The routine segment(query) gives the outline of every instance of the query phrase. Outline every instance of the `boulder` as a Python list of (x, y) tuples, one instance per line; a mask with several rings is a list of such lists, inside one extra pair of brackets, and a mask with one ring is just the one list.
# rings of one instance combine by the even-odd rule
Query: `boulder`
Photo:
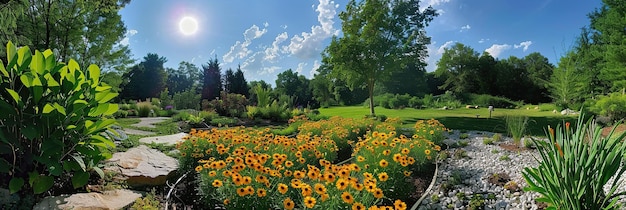
[(561, 111), (561, 115), (570, 115), (577, 114), (577, 112), (570, 109), (565, 109)]
[(140, 145), (125, 152), (121, 152), (113, 154), (111, 159), (107, 160), (106, 166), (105, 170), (117, 172), (126, 177), (126, 181), (129, 186), (139, 187), (146, 186), (155, 186), (164, 184), (171, 173), (178, 169), (178, 163), (177, 159), (170, 157), (155, 149), (152, 149), (144, 145)]
[(134, 203), (136, 199), (143, 196), (139, 193), (125, 189), (117, 189), (119, 190), (107, 191), (100, 193), (82, 193), (65, 196), (50, 196), (45, 198), (39, 203), (32, 208), (36, 210), (51, 209), (59, 209), (66, 210), (64, 209), (83, 210), (105, 210), (122, 209), (129, 206)]
[(180, 133), (164, 136), (146, 137), (139, 139), (139, 142), (147, 144), (155, 143), (160, 144), (170, 145), (174, 145), (178, 142), (182, 140), (186, 135), (189, 135), (183, 132), (182, 132)]

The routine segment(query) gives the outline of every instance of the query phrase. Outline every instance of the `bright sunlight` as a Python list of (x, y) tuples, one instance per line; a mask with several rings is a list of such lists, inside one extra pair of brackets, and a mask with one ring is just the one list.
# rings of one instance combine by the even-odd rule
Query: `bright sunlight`
[(179, 22), (179, 29), (182, 34), (187, 35), (192, 35), (196, 33), (198, 29), (198, 23), (196, 19), (192, 17), (188, 16), (184, 16)]

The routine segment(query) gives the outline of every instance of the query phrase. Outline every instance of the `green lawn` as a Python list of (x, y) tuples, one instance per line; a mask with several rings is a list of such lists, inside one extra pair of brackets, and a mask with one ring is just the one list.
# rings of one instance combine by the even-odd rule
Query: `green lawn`
[[(412, 109), (410, 108), (397, 110), (391, 109), (387, 109), (380, 107), (376, 107), (375, 111), (377, 115), (384, 115), (388, 117), (398, 117), (405, 122), (407, 127), (411, 126), (417, 121), (421, 119), (436, 119), (443, 123), (446, 127), (457, 130), (476, 130), (502, 133), (506, 133), (504, 117), (510, 115), (520, 115), (529, 117), (527, 133), (536, 136), (545, 136), (545, 129), (547, 125), (555, 126), (565, 120), (575, 123), (577, 116), (563, 116), (559, 113), (553, 113), (550, 111), (543, 111), (532, 109), (495, 109), (492, 114), (492, 118), (489, 118), (489, 112), (487, 108), (473, 109), (462, 108), (451, 110), (429, 109)], [(330, 116), (340, 116), (350, 118), (362, 118), (369, 114), (369, 108), (362, 106), (351, 106), (347, 107), (319, 108), (321, 115)]]

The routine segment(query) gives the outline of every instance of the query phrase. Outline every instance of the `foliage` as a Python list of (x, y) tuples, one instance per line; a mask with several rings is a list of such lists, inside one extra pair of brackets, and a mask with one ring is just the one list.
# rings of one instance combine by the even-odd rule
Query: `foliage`
[(131, 209), (142, 210), (159, 210), (160, 208), (161, 203), (160, 205), (159, 199), (158, 201), (155, 196), (155, 189), (153, 189), (148, 193), (147, 193), (145, 197), (141, 198), (137, 198), (131, 207)]
[(520, 103), (511, 100), (503, 97), (491, 96), (492, 95), (483, 94), (477, 95), (479, 94), (469, 94), (469, 97), (468, 104), (481, 106), (482, 107), (494, 106), (496, 108), (514, 108), (520, 106)]
[(179, 63), (178, 69), (174, 69), (168, 68), (167, 71), (167, 81), (166, 86), (169, 94), (174, 94), (185, 91), (191, 88), (195, 85), (199, 83), (201, 73), (199, 68), (193, 64), (188, 62), (183, 61)]
[(373, 102), (374, 88), (377, 81), (385, 81), (389, 79), (393, 72), (399, 71), (408, 66), (424, 69), (424, 60), (427, 55), (426, 47), (430, 42), (430, 38), (426, 36), (425, 28), (438, 13), (431, 7), (421, 10), (418, 0), (401, 1), (391, 0), (376, 0), (360, 1), (350, 0), (346, 6), (346, 10), (339, 14), (342, 24), (343, 37), (334, 37), (330, 45), (325, 49), (323, 61), (331, 65), (333, 74), (345, 81), (350, 88), (365, 86), (369, 94), (370, 102), (370, 115), (375, 115)]
[[(368, 128), (372, 128), (377, 121), (370, 119), (351, 119), (339, 117), (330, 117), (329, 119), (316, 121), (305, 121), (299, 128), (300, 134), (316, 136), (323, 136), (333, 140), (339, 149), (338, 156), (343, 159), (347, 159), (352, 153), (352, 149), (351, 142), (355, 142), (364, 135)], [(389, 127), (388, 131), (395, 130), (395, 127)]]
[[(413, 108), (421, 108), (422, 104), (422, 100), (414, 96), (411, 96), (407, 94), (402, 95), (396, 94), (395, 95), (388, 93), (380, 95), (374, 97), (374, 104), (388, 109), (392, 109)], [(364, 102), (365, 106), (369, 106), (369, 99)]]
[(218, 62), (217, 58), (213, 58), (215, 59), (210, 60), (207, 65), (203, 65), (202, 68), (203, 69), (201, 99), (204, 100), (211, 100), (215, 99), (220, 96), (221, 91), (223, 90), (222, 86), (221, 73), (221, 69)]
[(174, 108), (178, 110), (189, 109), (199, 110), (200, 108), (201, 96), (198, 92), (196, 88), (192, 87), (192, 88), (186, 90), (182, 92), (174, 94), (172, 97)]
[(271, 97), (270, 98), (271, 89), (262, 87), (261, 85), (257, 85), (253, 87), (253, 92), (255, 93), (257, 101), (257, 106), (260, 107), (265, 107), (269, 105), (270, 105)]
[(442, 124), (437, 120), (431, 119), (426, 121), (422, 120), (418, 120), (414, 125), (415, 131), (414, 138), (424, 138), (429, 140), (433, 142), (437, 145), (442, 145), (444, 138), (444, 132), (448, 131), (443, 124)]
[(520, 146), (521, 140), (521, 138), (525, 135), (528, 122), (528, 117), (522, 116), (511, 115), (505, 117), (505, 123), (507, 130), (508, 134), (512, 137), (515, 145)]
[(52, 188), (56, 180), (66, 183), (71, 176), (71, 184), (75, 189), (84, 186), (89, 179), (91, 170), (103, 176), (98, 164), (101, 161), (112, 156), (105, 149), (116, 145), (101, 134), (117, 121), (104, 117), (117, 112), (118, 105), (107, 103), (118, 95), (110, 91), (111, 87), (100, 83), (100, 69), (95, 65), (90, 65), (85, 71), (81, 70), (77, 62), (71, 59), (66, 64), (57, 62), (51, 50), (41, 52), (36, 49), (33, 55), (28, 47), (17, 48), (10, 42), (6, 46), (8, 62), (6, 66), (0, 61), (0, 100), (1, 111), (0, 116), (0, 142), (0, 176), (4, 181), (0, 185), (13, 193), (23, 190), (38, 194), (46, 192)]
[[(74, 58), (78, 65), (85, 67), (91, 64), (95, 64), (105, 71), (110, 70), (120, 70), (134, 62), (130, 57), (130, 51), (128, 46), (119, 44), (128, 32), (118, 12), (131, 1), (127, 0), (103, 0), (95, 2), (90, 2), (82, 0), (76, 1), (12, 0), (10, 1), (3, 1), (0, 10), (0, 27), (2, 31), (0, 35), (0, 43), (6, 43), (11, 39), (16, 46), (29, 46), (34, 50), (44, 51), (48, 49), (55, 49), (57, 60), (64, 61)], [(6, 48), (0, 48), (0, 60), (7, 61), (7, 53)]]
[(595, 113), (605, 116), (609, 117), (612, 122), (626, 118), (626, 95), (619, 93), (613, 93), (607, 96), (601, 96), (597, 98), (597, 100), (589, 109)]
[(139, 117), (149, 117), (151, 113), (152, 111), (153, 113), (152, 104), (149, 102), (138, 102), (137, 105), (137, 112)]
[(565, 56), (560, 59), (558, 67), (554, 69), (549, 85), (549, 89), (552, 97), (557, 106), (563, 109), (574, 107), (576, 103), (580, 103), (583, 99), (589, 87), (589, 76), (585, 73), (586, 69), (582, 69), (583, 66), (579, 65), (579, 61), (576, 60), (575, 54), (570, 52)]
[(277, 75), (275, 92), (279, 95), (284, 95), (288, 96), (293, 97), (293, 104), (288, 108), (293, 108), (293, 106), (306, 107), (312, 104), (313, 97), (311, 88), (310, 87), (310, 82), (307, 78), (302, 75), (298, 75), (298, 73), (293, 71), (290, 69)]
[(224, 77), (224, 90), (229, 93), (239, 94), (244, 96), (247, 98), (251, 97), (250, 96), (249, 89), (245, 78), (243, 72), (240, 67), (239, 65), (237, 69), (234, 73), (231, 69), (228, 69)]
[(232, 93), (227, 93), (223, 91), (220, 98), (212, 100), (205, 104), (207, 106), (202, 108), (205, 110), (214, 110), (220, 115), (224, 116), (237, 117), (243, 117), (246, 113), (246, 108), (248, 101), (244, 95)]
[(132, 67), (131, 70), (123, 75), (124, 80), (122, 88), (121, 97), (125, 99), (133, 99), (146, 100), (144, 99), (159, 97), (159, 94), (166, 88), (167, 74), (163, 66), (168, 60), (164, 57), (157, 56), (159, 54), (148, 53), (142, 62)]
[[(614, 209), (618, 199), (626, 193), (616, 191), (620, 184), (620, 179), (626, 170), (622, 165), (626, 147), (623, 141), (626, 136), (626, 132), (619, 135), (614, 135), (615, 126), (610, 134), (605, 137), (601, 135), (601, 128), (592, 120), (586, 120), (581, 113), (575, 126), (571, 126), (568, 121), (563, 128), (559, 124), (556, 129), (549, 127), (547, 133), (549, 141), (534, 141), (540, 155), (538, 167), (525, 168), (522, 174), (528, 185), (524, 190), (539, 192), (542, 197), (536, 200), (550, 204), (549, 209)], [(608, 192), (603, 191), (607, 183), (610, 188)], [(615, 179), (609, 184), (611, 177)]]

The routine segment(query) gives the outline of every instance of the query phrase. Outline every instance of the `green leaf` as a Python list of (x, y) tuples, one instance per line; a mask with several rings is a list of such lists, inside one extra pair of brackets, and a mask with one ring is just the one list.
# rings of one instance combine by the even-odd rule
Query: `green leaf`
[(30, 65), (32, 58), (32, 54), (29, 47), (27, 46), (23, 46), (18, 49), (18, 57), (17, 64), (19, 65), (20, 69), (25, 69)]
[(24, 179), (18, 177), (14, 177), (10, 180), (9, 185), (9, 189), (11, 194), (18, 192), (23, 187), (24, 183)]
[[(43, 86), (39, 85), (40, 86), (33, 86), (32, 89), (32, 94), (34, 98), (35, 103), (39, 103), (43, 95)], [(38, 78), (37, 79), (38, 81)]]
[(66, 112), (65, 108), (56, 102), (53, 105), (59, 113), (64, 114), (62, 115), (67, 115)]
[(80, 70), (79, 64), (73, 59), (70, 59), (70, 60), (67, 65), (70, 75), (71, 73), (73, 77), (76, 70)]
[(17, 92), (11, 89), (7, 88), (5, 88), (7, 91), (11, 96), (16, 103), (19, 104), (21, 103), (21, 98)]
[(74, 173), (71, 179), (72, 184), (74, 188), (75, 189), (79, 188), (87, 184), (87, 183), (89, 179), (90, 175), (88, 172), (84, 172), (80, 171), (75, 173)]
[(37, 129), (34, 125), (28, 125), (22, 129), (22, 134), (27, 138), (30, 140), (32, 140), (39, 136), (39, 133)]
[(93, 144), (100, 143), (104, 144), (101, 146), (106, 147), (108, 147), (106, 146), (113, 148), (115, 147), (115, 143), (109, 139), (106, 138), (100, 135), (93, 135), (92, 134), (91, 139), (95, 141), (91, 143)]
[(35, 50), (35, 54), (32, 58), (32, 59), (30, 67), (32, 71), (33, 70), (40, 75), (42, 75), (44, 74), (45, 66), (45, 59), (42, 53), (37, 50)]
[(72, 103), (74, 104), (86, 104), (84, 105), (88, 104), (88, 102), (84, 100), (77, 100)]
[(9, 73), (8, 72), (5, 68), (4, 64), (2, 60), (0, 60), (0, 74), (1, 72), (3, 76), (8, 77), (9, 77)]
[(33, 80), (31, 75), (29, 74), (22, 74), (20, 77), (21, 82), (22, 82), (25, 87), (29, 88), (34, 85), (32, 83)]
[(92, 117), (101, 116), (101, 115), (109, 110), (109, 104), (98, 104), (98, 106), (94, 108), (91, 109), (88, 115), (88, 116)]
[(77, 161), (75, 162), (78, 163), (82, 170), (82, 171), (86, 171), (86, 167), (84, 162), (82, 158), (82, 157), (76, 155), (72, 155), (72, 158)]
[(41, 175), (35, 178), (32, 185), (34, 194), (39, 194), (43, 193), (47, 191), (53, 186), (54, 182), (54, 181), (53, 177), (49, 176)]
[(91, 86), (93, 88), (97, 86), (98, 86), (100, 74), (101, 72), (98, 66), (93, 64), (91, 64), (88, 68), (89, 79), (92, 80), (93, 84), (92, 82)]
[(55, 110), (55, 108), (49, 103), (48, 103), (44, 106), (43, 111), (44, 112), (42, 113), (47, 114)]
[(7, 68), (10, 69), (14, 66), (17, 61), (18, 56), (17, 55), (17, 49), (10, 40), (7, 44), (6, 50), (7, 54), (7, 62), (8, 60)]
[(75, 125), (69, 125), (65, 128), (68, 130), (77, 128), (77, 126)]
[(92, 169), (99, 175), (101, 179), (104, 179), (104, 172), (98, 167), (93, 167)]
[(44, 75), (44, 79), (46, 79), (46, 83), (48, 87), (57, 87), (61, 85), (53, 78), (53, 76), (49, 73), (48, 73)]
[(105, 91), (108, 90), (109, 90), (113, 87), (106, 85), (100, 85), (102, 86), (98, 86), (94, 89), (98, 92)]
[(119, 105), (117, 104), (109, 104), (107, 111), (104, 112), (103, 115), (108, 116), (108, 115), (112, 115), (119, 109)]
[[(0, 157), (0, 173), (8, 173), (10, 168), (12, 167), (10, 165), (9, 162), (4, 159), (1, 159)], [(1, 152), (0, 154), (2, 154)]]
[(109, 101), (119, 95), (118, 93), (110, 92), (99, 92), (95, 94), (95, 98), (98, 103), (105, 103)]

